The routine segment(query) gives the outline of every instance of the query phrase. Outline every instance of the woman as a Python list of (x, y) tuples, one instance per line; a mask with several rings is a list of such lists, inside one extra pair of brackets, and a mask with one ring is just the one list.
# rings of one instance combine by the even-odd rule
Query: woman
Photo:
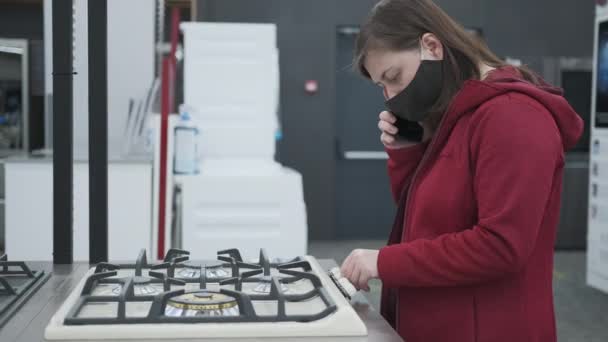
[[(357, 41), (355, 63), (361, 73), (383, 89), (389, 110), (380, 114), (381, 139), (389, 156), (388, 166), (394, 199), (398, 204), (398, 211), (388, 245), (380, 250), (354, 250), (343, 263), (341, 273), (360, 289), (368, 290), (369, 279), (378, 278), (383, 282), (382, 314), (407, 342), (427, 341), (556, 341), (552, 291), (553, 249), (558, 221), (565, 151), (575, 144), (582, 132), (582, 121), (556, 88), (551, 88), (527, 69), (507, 66), (482, 43), (473, 37), (429, 0), (385, 0), (377, 4), (362, 29)], [(423, 127), (423, 135), (399, 132), (409, 120)], [(403, 135), (412, 139), (422, 137), (421, 142), (404, 140)]]

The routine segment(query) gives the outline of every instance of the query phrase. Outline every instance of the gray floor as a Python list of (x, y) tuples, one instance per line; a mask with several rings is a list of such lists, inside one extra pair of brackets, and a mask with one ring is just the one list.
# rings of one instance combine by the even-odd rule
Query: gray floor
[[(574, 252), (558, 251), (555, 255), (554, 290), (556, 313), (558, 328), (558, 342), (608, 342), (608, 295), (587, 286), (585, 280), (586, 261), (584, 252)], [(325, 241), (309, 243), (309, 253), (319, 258), (331, 258), (341, 263), (351, 250), (358, 248), (378, 249), (384, 245), (384, 241)], [(371, 285), (371, 291), (366, 295), (374, 307), (378, 308), (380, 287), (380, 281), (373, 281)]]

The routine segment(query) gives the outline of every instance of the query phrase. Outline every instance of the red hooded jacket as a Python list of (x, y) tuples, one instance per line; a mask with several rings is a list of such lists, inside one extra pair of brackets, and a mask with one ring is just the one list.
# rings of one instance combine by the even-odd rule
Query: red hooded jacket
[(393, 194), (399, 208), (388, 245), (380, 250), (378, 261), (379, 276), (383, 283), (382, 314), (407, 342), (516, 342), (556, 341), (552, 286), (553, 250), (559, 216), (565, 151), (575, 145), (582, 132), (583, 122), (563, 97), (559, 89), (546, 86), (535, 86), (521, 79), (518, 71), (510, 66), (493, 71), (484, 81), (468, 80), (453, 100), (432, 140), (409, 148), (387, 151), (389, 155), (388, 167)]

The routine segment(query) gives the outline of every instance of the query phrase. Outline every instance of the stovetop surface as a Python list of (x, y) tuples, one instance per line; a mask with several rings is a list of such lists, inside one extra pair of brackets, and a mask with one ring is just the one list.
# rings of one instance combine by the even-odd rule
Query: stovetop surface
[(330, 278), (313, 257), (299, 257), (288, 260), (271, 260), (263, 249), (257, 260), (245, 262), (237, 250), (218, 251), (218, 261), (190, 261), (187, 251), (171, 250), (162, 263), (149, 264), (143, 249), (134, 264), (115, 265), (103, 263), (90, 270), (51, 320), (45, 333), (46, 339), (87, 339), (101, 336), (105, 339), (178, 338), (258, 337), (295, 336), (364, 336), (368, 334), (364, 324)]
[[(27, 262), (31, 269), (43, 270), (48, 274), (52, 272), (52, 276), (21, 309), (17, 311), (13, 317), (0, 331), (0, 342), (41, 342), (48, 341), (45, 337), (45, 331), (49, 323), (71, 295), (82, 283), (82, 279), (90, 270), (91, 266), (84, 262), (77, 262), (71, 265), (54, 265), (50, 262)], [(359, 319), (363, 321), (368, 330), (368, 336), (313, 336), (305, 337), (301, 336), (287, 337), (282, 336), (272, 337), (238, 337), (215, 339), (219, 341), (232, 342), (268, 342), (272, 341), (283, 342), (306, 342), (310, 341), (319, 342), (366, 342), (370, 341), (379, 342), (397, 342), (402, 340), (369, 302), (363, 294), (357, 292), (349, 304), (355, 311)], [(174, 336), (160, 337), (146, 340), (180, 342), (208, 341), (210, 339), (200, 338), (190, 338)], [(333, 260), (319, 259), (318, 262), (322, 270), (327, 271), (338, 265)], [(96, 338), (89, 338), (85, 341), (98, 342), (106, 342), (108, 341), (98, 334)], [(111, 341), (120, 342), (129, 342), (134, 340), (130, 338), (116, 338)], [(61, 341), (68, 342), (69, 338)], [(110, 329), (106, 325), (104, 329)]]
[[(88, 277), (78, 299), (64, 320), (64, 325), (112, 324), (175, 323), (270, 322), (304, 322), (318, 320), (337, 311), (336, 306), (308, 261), (300, 257), (284, 262), (271, 262), (264, 250), (260, 251), (258, 261), (244, 262), (238, 250), (218, 251), (218, 260), (196, 262), (188, 260), (188, 251), (174, 250), (169, 251), (163, 263), (151, 265), (147, 263), (145, 250), (141, 251), (135, 264), (115, 265), (106, 263), (98, 265)], [(189, 298), (189, 302), (182, 301), (185, 297)]]

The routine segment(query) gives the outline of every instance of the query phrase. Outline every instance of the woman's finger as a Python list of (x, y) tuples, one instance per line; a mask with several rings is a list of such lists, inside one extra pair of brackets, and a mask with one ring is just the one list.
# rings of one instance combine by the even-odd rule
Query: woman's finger
[(348, 280), (352, 272), (352, 251), (351, 254), (346, 258), (341, 267), (340, 271), (343, 277), (346, 277)]
[(368, 280), (369, 282), (369, 277), (365, 271), (362, 271), (359, 276), (358, 283), (359, 290), (360, 289), (365, 291), (369, 291)]
[(381, 121), (383, 120), (379, 121), (378, 126), (381, 131), (391, 134), (395, 135), (398, 131), (398, 128), (390, 123), (386, 121)]
[(347, 277), (349, 280), (357, 289), (358, 290), (360, 289), (358, 279), (359, 281), (360, 273), (360, 266), (355, 263), (354, 262), (352, 273), (350, 277)]
[(381, 142), (385, 145), (392, 145), (395, 141), (395, 137), (391, 135), (384, 132), (381, 135)]
[(380, 120), (383, 120), (394, 124), (396, 121), (396, 117), (391, 113), (387, 111), (382, 111), (379, 116)]

